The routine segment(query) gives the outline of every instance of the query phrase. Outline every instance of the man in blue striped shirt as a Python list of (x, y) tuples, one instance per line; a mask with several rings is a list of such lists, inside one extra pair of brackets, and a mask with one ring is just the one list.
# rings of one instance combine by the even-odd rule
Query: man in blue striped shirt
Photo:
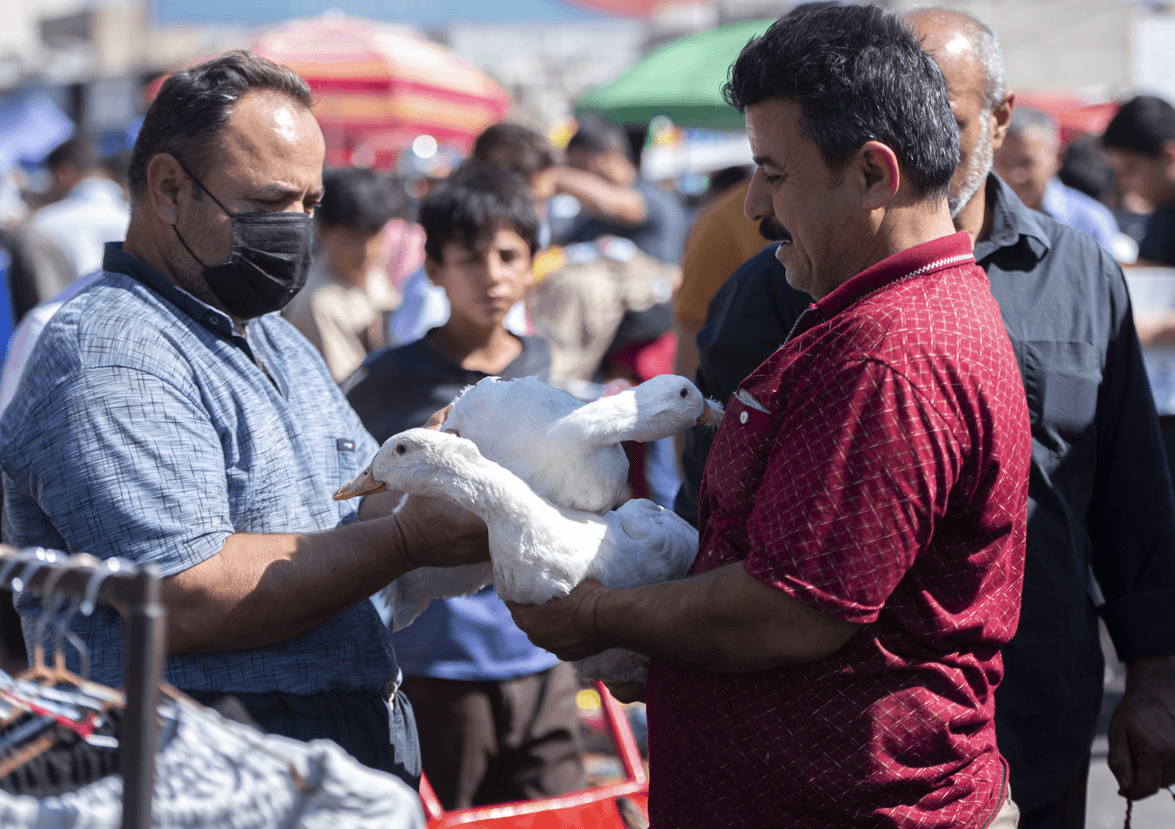
[[(365, 763), (416, 781), (420, 763), (410, 706), (395, 690), (399, 674), (385, 630), (367, 597), (415, 566), (466, 563), (487, 558), (484, 524), (460, 511), (418, 498), (392, 517), (387, 499), (335, 502), (331, 493), (367, 465), (377, 446), (339, 392), (314, 348), (276, 313), (303, 283), (310, 260), (311, 217), (322, 187), (323, 137), (311, 112), (311, 92), (296, 74), (247, 53), (232, 53), (171, 77), (151, 107), (134, 151), (130, 172), (133, 214), (125, 245), (107, 247), (103, 277), (63, 306), (44, 329), (10, 407), (0, 422), (0, 465), (4, 474), (3, 534), (7, 541), (156, 563), (168, 612), (166, 680), (201, 699), (232, 693), (265, 729), (301, 739), (332, 738)], [(95, 680), (117, 685), (124, 670), (117, 614), (103, 609), (74, 624), (91, 651)], [(30, 600), (21, 600), (27, 637), (39, 608)]]

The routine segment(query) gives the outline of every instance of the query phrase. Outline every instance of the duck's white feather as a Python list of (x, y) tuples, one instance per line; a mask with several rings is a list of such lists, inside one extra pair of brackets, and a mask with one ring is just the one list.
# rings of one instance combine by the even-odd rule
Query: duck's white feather
[[(587, 577), (615, 589), (685, 577), (697, 552), (697, 532), (685, 520), (649, 501), (635, 499), (604, 515), (559, 507), (540, 496), (509, 470), (483, 457), (473, 443), (455, 435), (414, 428), (388, 439), (370, 466), (372, 475), (392, 488), (413, 494), (445, 498), (475, 513), (488, 524), (493, 581), (501, 598), (528, 604), (541, 604), (567, 593)], [(607, 681), (630, 681), (632, 657), (601, 655), (579, 669)], [(422, 589), (443, 591), (438, 596), (466, 595), (481, 586), (468, 579), (455, 594), (444, 570), (438, 578), (424, 573), (417, 578)], [(599, 674), (613, 662), (623, 667), (625, 677)]]
[(393, 610), (391, 624), (392, 631), (398, 631), (406, 627), (425, 610), (433, 600), (440, 597), (449, 598), (472, 595), (493, 582), (494, 576), (491, 563), (472, 565), (465, 565), (448, 568), (424, 567), (413, 570), (396, 579), (382, 592), (382, 597)]

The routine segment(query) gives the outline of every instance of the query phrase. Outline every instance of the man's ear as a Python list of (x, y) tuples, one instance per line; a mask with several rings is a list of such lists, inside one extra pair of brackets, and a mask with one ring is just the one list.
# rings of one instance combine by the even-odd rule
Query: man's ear
[(1175, 141), (1171, 140), (1166, 140), (1161, 142), (1160, 147), (1160, 157), (1168, 166), (1175, 162)]
[(857, 171), (862, 187), (862, 206), (867, 210), (874, 210), (885, 206), (896, 195), (901, 183), (901, 174), (896, 155), (889, 146), (879, 141), (868, 141), (858, 152), (856, 160)]
[(179, 221), (180, 203), (183, 191), (188, 182), (189, 178), (175, 157), (167, 153), (158, 153), (149, 160), (146, 173), (146, 187), (149, 204), (158, 217), (168, 224), (176, 225)]
[(1004, 143), (1015, 103), (1015, 92), (1008, 92), (1000, 103), (994, 107), (991, 114), (992, 124), (992, 138), (991, 145), (993, 151), (998, 150)]
[(445, 288), (441, 280), (443, 267), (441, 263), (426, 254), (424, 259), (423, 266), (426, 276), (433, 285), (438, 287)]

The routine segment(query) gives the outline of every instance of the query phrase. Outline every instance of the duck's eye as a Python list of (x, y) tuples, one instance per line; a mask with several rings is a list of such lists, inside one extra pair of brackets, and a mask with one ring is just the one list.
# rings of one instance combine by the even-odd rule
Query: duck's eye
[(406, 454), (407, 449), (405, 445), (401, 443), (396, 446), (395, 450), (397, 454), (402, 455)]
[(684, 399), (688, 397), (688, 389), (684, 387), (683, 387), (680, 392), (680, 397)]

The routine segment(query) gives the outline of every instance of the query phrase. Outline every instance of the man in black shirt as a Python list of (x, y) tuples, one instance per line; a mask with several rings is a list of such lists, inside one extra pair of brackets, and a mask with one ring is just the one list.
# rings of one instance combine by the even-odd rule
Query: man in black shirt
[[(929, 10), (907, 18), (943, 70), (960, 132), (961, 161), (952, 183), (951, 210), (957, 229), (972, 234), (977, 262), (986, 270), (1016, 354), (1031, 411), (1033, 442), (1025, 580), (1020, 629), (1003, 652), (1006, 675), (995, 696), (999, 748), (1010, 764), (1013, 797), (1022, 810), (1021, 829), (1084, 826), (1085, 782), (1102, 694), (1103, 668), (1096, 617), (1105, 619), (1120, 658), (1129, 665), (1127, 689), (1110, 729), (1110, 762), (1125, 795), (1142, 798), (1175, 781), (1175, 522), (1175, 506), (1156, 415), (1120, 267), (1090, 238), (1024, 206), (1006, 184), (990, 173), (992, 151), (1002, 139), (1011, 110), (1011, 96), (1003, 89), (1002, 60), (993, 32), (958, 13)], [(725, 400), (745, 377), (783, 341), (808, 298), (788, 286), (771, 247), (742, 265), (714, 299), (698, 342), (701, 358), (697, 383), (704, 393)], [(687, 481), (678, 499), (678, 511), (688, 518), (709, 447), (706, 436), (690, 434), (683, 459)], [(1098, 588), (1105, 600), (1097, 607), (1093, 595)]]
[(1102, 139), (1119, 184), (1125, 191), (1137, 193), (1153, 204), (1155, 208), (1139, 247), (1139, 261), (1171, 266), (1175, 264), (1175, 107), (1161, 98), (1142, 94), (1127, 102), (1108, 124)]

